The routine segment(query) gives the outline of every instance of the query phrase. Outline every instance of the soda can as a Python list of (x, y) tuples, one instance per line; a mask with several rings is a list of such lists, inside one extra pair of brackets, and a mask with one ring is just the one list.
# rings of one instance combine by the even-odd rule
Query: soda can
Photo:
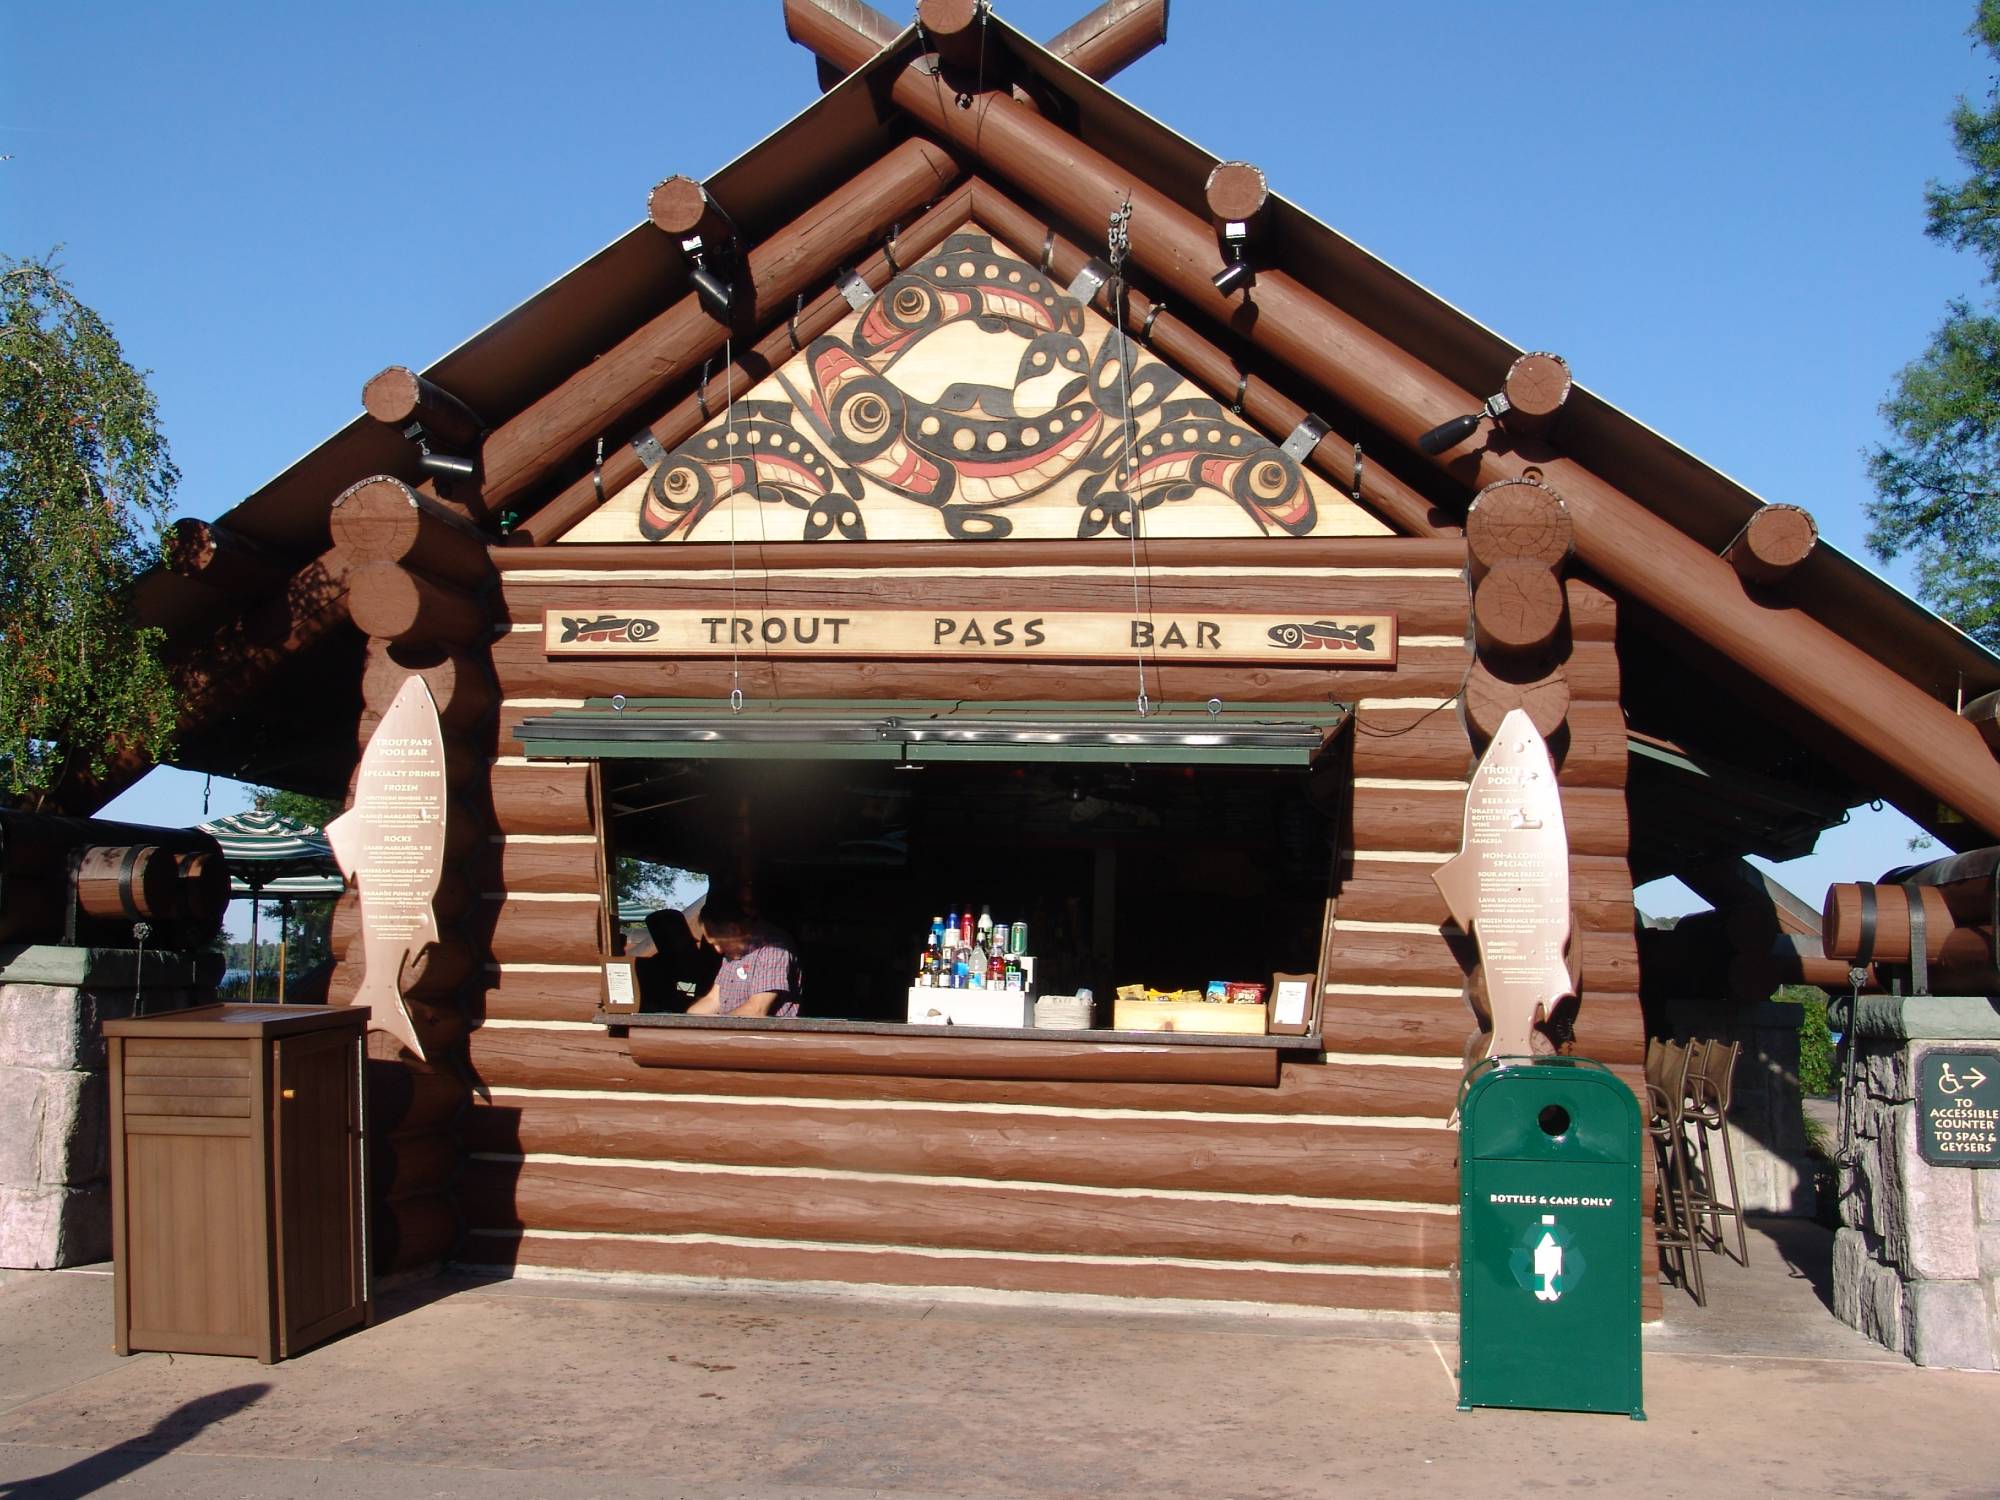
[(1026, 922), (1017, 921), (1012, 924), (1006, 950), (1009, 954), (1022, 955), (1028, 953), (1028, 931)]

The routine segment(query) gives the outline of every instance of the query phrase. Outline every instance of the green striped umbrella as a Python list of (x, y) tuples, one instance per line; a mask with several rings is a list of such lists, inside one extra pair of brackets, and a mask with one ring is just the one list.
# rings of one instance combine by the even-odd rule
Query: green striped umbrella
[[(260, 900), (279, 899), (288, 907), (290, 898), (337, 899), (345, 885), (328, 843), (319, 829), (279, 814), (253, 810), (203, 823), (198, 828), (216, 839), (229, 865), (232, 897), (252, 900), (250, 956), (250, 998), (256, 998)], [(285, 943), (281, 924), (281, 952)], [(282, 971), (279, 998), (282, 1002)]]

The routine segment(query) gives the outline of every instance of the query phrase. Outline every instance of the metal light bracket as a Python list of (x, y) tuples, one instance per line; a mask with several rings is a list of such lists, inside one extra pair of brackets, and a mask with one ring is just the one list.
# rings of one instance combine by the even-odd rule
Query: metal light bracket
[(667, 452), (650, 429), (643, 429), (630, 440), (630, 446), (646, 468), (653, 468), (666, 459)]
[(1314, 414), (1308, 413), (1281, 444), (1281, 451), (1294, 462), (1303, 463), (1330, 431), (1329, 423)]
[(1068, 286), (1066, 294), (1087, 306), (1091, 304), (1102, 289), (1112, 278), (1114, 273), (1111, 266), (1101, 259), (1093, 258), (1085, 263)]
[(851, 268), (844, 268), (836, 274), (836, 287), (854, 311), (864, 310), (874, 299), (876, 294), (859, 273)]

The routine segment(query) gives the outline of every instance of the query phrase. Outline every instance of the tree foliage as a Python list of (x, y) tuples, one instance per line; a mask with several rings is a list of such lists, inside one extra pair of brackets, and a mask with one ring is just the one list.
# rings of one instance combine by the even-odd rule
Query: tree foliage
[(53, 257), (25, 261), (0, 256), (0, 801), (40, 806), (65, 775), (104, 772), (114, 754), (131, 747), (157, 759), (170, 750), (176, 703), (159, 654), (160, 632), (138, 627), (130, 609), (132, 581), (156, 560), (178, 475), (159, 428), (156, 406), (143, 374), (129, 366), (109, 326), (68, 287)]
[[(304, 974), (331, 956), (330, 933), (334, 901), (322, 899), (300, 899), (291, 901), (287, 924), (287, 973), (293, 976)], [(276, 814), (321, 830), (342, 811), (341, 801), (272, 787), (252, 788), (252, 805), (256, 811)], [(277, 903), (266, 903), (262, 909), (266, 918), (278, 918), (282, 912)]]

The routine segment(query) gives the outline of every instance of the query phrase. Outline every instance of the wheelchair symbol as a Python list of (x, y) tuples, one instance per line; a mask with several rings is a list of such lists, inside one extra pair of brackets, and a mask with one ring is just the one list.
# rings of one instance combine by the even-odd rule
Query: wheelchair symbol
[(1962, 1077), (1954, 1073), (1950, 1064), (1947, 1060), (1941, 1066), (1938, 1078), (1938, 1088), (1947, 1095), (1956, 1095), (1966, 1088), (1976, 1088), (1987, 1081), (1987, 1075), (1975, 1067), (1968, 1069), (1967, 1074)]

